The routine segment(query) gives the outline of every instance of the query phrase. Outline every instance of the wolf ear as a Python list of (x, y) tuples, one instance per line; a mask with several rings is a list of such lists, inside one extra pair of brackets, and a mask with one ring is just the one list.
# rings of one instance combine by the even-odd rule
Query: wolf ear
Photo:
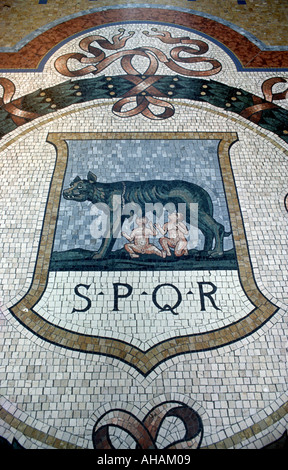
[(87, 177), (89, 182), (94, 183), (97, 181), (97, 176), (91, 172), (89, 170)]
[(71, 184), (72, 185), (82, 180), (81, 179), (79, 176), (78, 176), (77, 175)]

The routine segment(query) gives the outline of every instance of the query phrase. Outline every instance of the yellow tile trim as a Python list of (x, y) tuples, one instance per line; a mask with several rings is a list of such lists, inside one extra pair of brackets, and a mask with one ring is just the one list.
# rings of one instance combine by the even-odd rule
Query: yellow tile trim
[(27, 437), (39, 441), (48, 446), (53, 447), (57, 449), (80, 449), (84, 448), (60, 439), (56, 437), (27, 424), (14, 416), (4, 408), (0, 405), (0, 419), (1, 419), (13, 428), (20, 432)]
[[(242, 430), (229, 437), (208, 446), (200, 447), (203, 449), (227, 449), (232, 448), (236, 445), (259, 434), (278, 422), (288, 413), (288, 402), (285, 403), (265, 418)], [(14, 417), (12, 413), (8, 412), (4, 407), (0, 406), (0, 419), (1, 419), (13, 428), (20, 432), (27, 437), (38, 441), (48, 446), (58, 449), (84, 449), (84, 446), (79, 446), (60, 439), (50, 434), (35, 428), (35, 427), (28, 425), (20, 419)]]
[(242, 442), (255, 436), (266, 429), (273, 425), (282, 419), (288, 412), (288, 402), (285, 402), (282, 406), (272, 413), (265, 418), (261, 420), (249, 427), (244, 429), (225, 439), (217, 442), (216, 443), (202, 448), (203, 449), (228, 449)]

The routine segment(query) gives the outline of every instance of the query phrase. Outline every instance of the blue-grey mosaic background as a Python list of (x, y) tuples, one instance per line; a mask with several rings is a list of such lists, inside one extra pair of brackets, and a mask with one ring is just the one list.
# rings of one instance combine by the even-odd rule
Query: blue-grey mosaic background
[[(72, 180), (78, 175), (83, 179), (87, 178), (88, 170), (97, 175), (98, 182), (132, 181), (154, 179), (164, 179), (168, 180), (179, 179), (193, 182), (204, 188), (210, 195), (213, 202), (215, 219), (223, 224), (226, 230), (230, 231), (230, 222), (218, 159), (217, 152), (219, 140), (116, 140), (82, 140), (68, 142), (69, 154), (68, 162), (64, 180), (63, 188), (69, 187)], [(54, 251), (64, 251), (77, 248), (97, 250), (101, 242), (91, 236), (91, 224), (95, 222), (97, 215), (92, 203), (87, 201), (82, 203), (65, 200), (62, 196), (60, 206), (54, 245)], [(224, 249), (227, 250), (233, 247), (232, 237), (224, 239)], [(127, 240), (123, 238), (122, 240), (117, 240), (114, 249), (122, 247)], [(202, 248), (203, 238), (199, 232), (198, 250)], [(125, 230), (130, 229), (126, 225)]]

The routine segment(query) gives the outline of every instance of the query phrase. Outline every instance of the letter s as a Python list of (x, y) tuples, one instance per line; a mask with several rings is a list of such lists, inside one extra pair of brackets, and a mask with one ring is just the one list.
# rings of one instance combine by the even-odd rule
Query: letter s
[(80, 293), (79, 290), (80, 287), (84, 287), (88, 290), (90, 286), (90, 285), (83, 284), (79, 284), (75, 286), (74, 290), (75, 294), (84, 299), (87, 301), (87, 306), (83, 309), (79, 309), (73, 308), (72, 313), (77, 312), (85, 312), (91, 308), (91, 299), (88, 297)]

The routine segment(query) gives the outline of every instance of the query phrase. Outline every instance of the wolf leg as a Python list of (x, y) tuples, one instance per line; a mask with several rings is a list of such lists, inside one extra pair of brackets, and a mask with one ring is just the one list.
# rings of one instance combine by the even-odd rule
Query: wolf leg
[[(208, 230), (212, 232), (214, 240), (215, 240), (214, 248), (211, 247), (208, 253), (210, 257), (216, 257), (223, 256), (223, 240), (225, 231), (223, 225), (217, 222), (216, 222), (214, 218), (208, 214), (202, 213), (201, 216), (201, 220)], [(199, 216), (200, 218), (200, 213)]]

